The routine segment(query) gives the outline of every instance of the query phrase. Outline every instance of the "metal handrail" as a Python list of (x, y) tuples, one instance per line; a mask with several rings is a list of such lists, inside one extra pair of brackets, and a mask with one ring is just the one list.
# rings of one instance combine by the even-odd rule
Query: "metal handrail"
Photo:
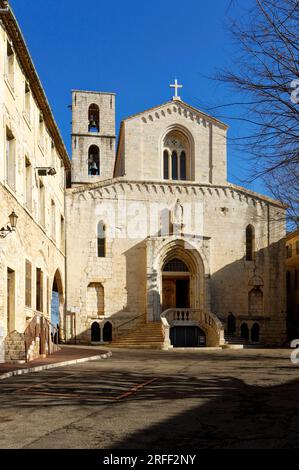
[(121, 327), (129, 323), (130, 323), (138, 318), (145, 316), (143, 315), (145, 314), (141, 314), (139, 315), (134, 317), (127, 320), (120, 324), (115, 327), (117, 333), (120, 328)]

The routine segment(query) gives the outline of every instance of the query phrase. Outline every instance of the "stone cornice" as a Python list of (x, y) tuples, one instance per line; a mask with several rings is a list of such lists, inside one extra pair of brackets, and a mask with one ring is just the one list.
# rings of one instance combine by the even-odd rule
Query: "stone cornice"
[(93, 94), (102, 95), (100, 94), (107, 95), (114, 95), (115, 97), (116, 93), (114, 92), (106, 92), (100, 91), (86, 90), (72, 89), (72, 93), (80, 93)]
[[(31, 90), (39, 108), (43, 115), (46, 126), (54, 142), (58, 152), (63, 161), (66, 168), (71, 169), (71, 163), (65, 146), (59, 130), (54, 118), (44, 90), (37, 73), (20, 28), (16, 19), (6, 0), (0, 0), (0, 19), (12, 43), (20, 65), (30, 85)], [(4, 8), (8, 7), (8, 11), (1, 11)]]
[(98, 133), (72, 133), (71, 136), (74, 137), (81, 137), (98, 138), (109, 138), (116, 139), (116, 137), (115, 135), (111, 135)]
[(127, 189), (147, 192), (148, 193), (161, 191), (163, 193), (168, 192), (178, 196), (181, 194), (206, 195), (211, 195), (216, 194), (219, 198), (222, 193), (227, 197), (238, 198), (247, 201), (252, 200), (254, 204), (257, 202), (274, 206), (285, 210), (287, 206), (277, 201), (242, 187), (229, 183), (221, 185), (199, 183), (188, 181), (156, 181), (158, 180), (146, 181), (130, 180), (123, 177), (119, 177), (84, 185), (73, 188), (67, 189), (67, 194), (88, 194), (94, 199), (95, 197), (90, 195), (93, 192), (98, 193), (99, 197), (103, 197), (106, 195), (120, 195), (125, 193)]

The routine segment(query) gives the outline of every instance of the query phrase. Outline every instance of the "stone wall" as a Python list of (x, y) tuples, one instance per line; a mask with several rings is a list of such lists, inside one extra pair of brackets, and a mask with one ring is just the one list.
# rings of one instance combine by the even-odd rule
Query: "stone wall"
[[(26, 54), (23, 49), (21, 58), (15, 43), (7, 34), (5, 29), (1, 23), (0, 28), (0, 154), (0, 227), (8, 225), (8, 217), (14, 210), (18, 217), (16, 230), (0, 241), (0, 324), (6, 336), (8, 329), (7, 281), (8, 270), (12, 270), (14, 277), (14, 292), (11, 297), (10, 331), (24, 332), (27, 322), (34, 316), (36, 309), (36, 268), (43, 270), (43, 294), (42, 311), (49, 318), (52, 286), (55, 273), (58, 272), (63, 286), (61, 291), (62, 309), (65, 285), (64, 220), (65, 156), (57, 147), (63, 147), (62, 141), (47, 128), (46, 122), (51, 122), (54, 129), (55, 123), (52, 115), (44, 116), (41, 108), (37, 105), (36, 92), (36, 82), (31, 82), (24, 72), (21, 62)], [(25, 306), (25, 260), (31, 262), (31, 306)], [(41, 167), (55, 168), (56, 174), (52, 176), (40, 176), (37, 169)], [(40, 218), (42, 201), (40, 197), (39, 188), (41, 181), (44, 187), (44, 222)], [(8, 46), (12, 52), (13, 74), (8, 74), (7, 55)], [(13, 137), (13, 153), (8, 155), (7, 135)], [(9, 180), (8, 175), (9, 171), (13, 174), (14, 185)]]
[[(67, 239), (68, 300), (67, 311), (76, 315), (77, 337), (84, 342), (89, 341), (91, 320), (87, 314), (87, 286), (91, 283), (102, 283), (104, 290), (104, 316), (112, 321), (115, 327), (128, 319), (142, 315), (145, 319), (148, 312), (149, 274), (147, 270), (149, 243), (153, 239), (169, 241), (176, 238), (159, 237), (153, 232), (149, 239), (146, 232), (138, 238), (123, 236), (130, 227), (130, 218), (138, 204), (142, 203), (138, 224), (145, 228), (149, 221), (152, 204), (166, 204), (173, 208), (178, 200), (184, 205), (189, 203), (196, 211), (193, 218), (203, 219), (196, 235), (202, 237), (196, 251), (199, 257), (203, 260), (204, 270), (199, 282), (198, 294), (204, 297), (200, 304), (225, 321), (230, 312), (243, 321), (257, 321), (248, 311), (248, 294), (255, 285), (259, 285), (263, 293), (263, 311), (261, 315), (261, 337), (268, 343), (282, 343), (285, 338), (284, 210), (272, 201), (233, 185), (203, 185), (184, 182), (177, 183), (128, 181), (121, 178), (92, 185), (87, 188), (75, 188), (67, 191), (66, 204), (68, 230)], [(108, 227), (106, 258), (98, 258), (96, 247), (96, 225), (102, 219)], [(245, 232), (248, 224), (253, 225), (255, 230), (255, 255), (253, 261), (245, 261)], [(160, 302), (159, 287), (155, 287), (155, 294)], [(113, 236), (109, 233), (109, 229), (116, 232)], [(130, 215), (125, 223), (125, 213)]]
[[(72, 94), (72, 180), (73, 184), (84, 183), (91, 183), (113, 177), (115, 157), (115, 93), (99, 93), (74, 90)], [(92, 176), (88, 175), (88, 151), (91, 145), (98, 145), (100, 152), (100, 175), (96, 176)], [(100, 116), (99, 127), (99, 132), (89, 132), (88, 108), (91, 104), (96, 104), (99, 108)]]
[(191, 157), (191, 180), (202, 183), (208, 183), (221, 184), (226, 182), (226, 125), (202, 113), (179, 100), (175, 100), (129, 118), (123, 121), (120, 137), (120, 143), (117, 156), (115, 176), (123, 176), (135, 180), (147, 181), (163, 179), (163, 139), (173, 128), (183, 133), (189, 141)]

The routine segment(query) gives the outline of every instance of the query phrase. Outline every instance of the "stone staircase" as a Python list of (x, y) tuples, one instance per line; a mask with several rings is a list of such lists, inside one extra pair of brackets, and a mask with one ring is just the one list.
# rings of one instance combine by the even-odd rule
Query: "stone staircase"
[(225, 344), (221, 347), (224, 349), (243, 349), (244, 347), (245, 346), (249, 344), (249, 341), (237, 336), (225, 333), (224, 337), (225, 339)]
[(16, 363), (26, 363), (26, 356), (25, 345), (24, 334), (16, 331), (13, 331), (5, 338), (4, 343), (4, 354), (5, 362)]
[(118, 338), (112, 341), (111, 347), (121, 348), (138, 349), (162, 349), (164, 341), (164, 338), (162, 332), (162, 327), (160, 322), (150, 322), (148, 323), (139, 323), (136, 327), (129, 331)]

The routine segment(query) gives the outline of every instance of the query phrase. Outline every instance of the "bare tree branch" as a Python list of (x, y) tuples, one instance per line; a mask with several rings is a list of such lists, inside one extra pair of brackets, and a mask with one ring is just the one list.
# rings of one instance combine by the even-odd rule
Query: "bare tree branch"
[[(291, 83), (299, 78), (299, 0), (255, 0), (255, 5), (244, 18), (231, 22), (230, 29), (240, 50), (237, 59), (230, 68), (216, 73), (215, 79), (232, 86), (243, 98), (235, 102), (214, 106), (214, 110), (226, 108), (244, 110), (229, 118), (245, 122), (251, 130), (247, 135), (230, 140), (240, 149), (244, 149), (252, 161), (251, 182), (261, 176), (274, 197), (289, 205), (289, 219), (295, 227), (299, 226), (299, 104), (291, 100), (292, 87)], [(298, 98), (299, 96), (299, 81), (298, 82)]]

